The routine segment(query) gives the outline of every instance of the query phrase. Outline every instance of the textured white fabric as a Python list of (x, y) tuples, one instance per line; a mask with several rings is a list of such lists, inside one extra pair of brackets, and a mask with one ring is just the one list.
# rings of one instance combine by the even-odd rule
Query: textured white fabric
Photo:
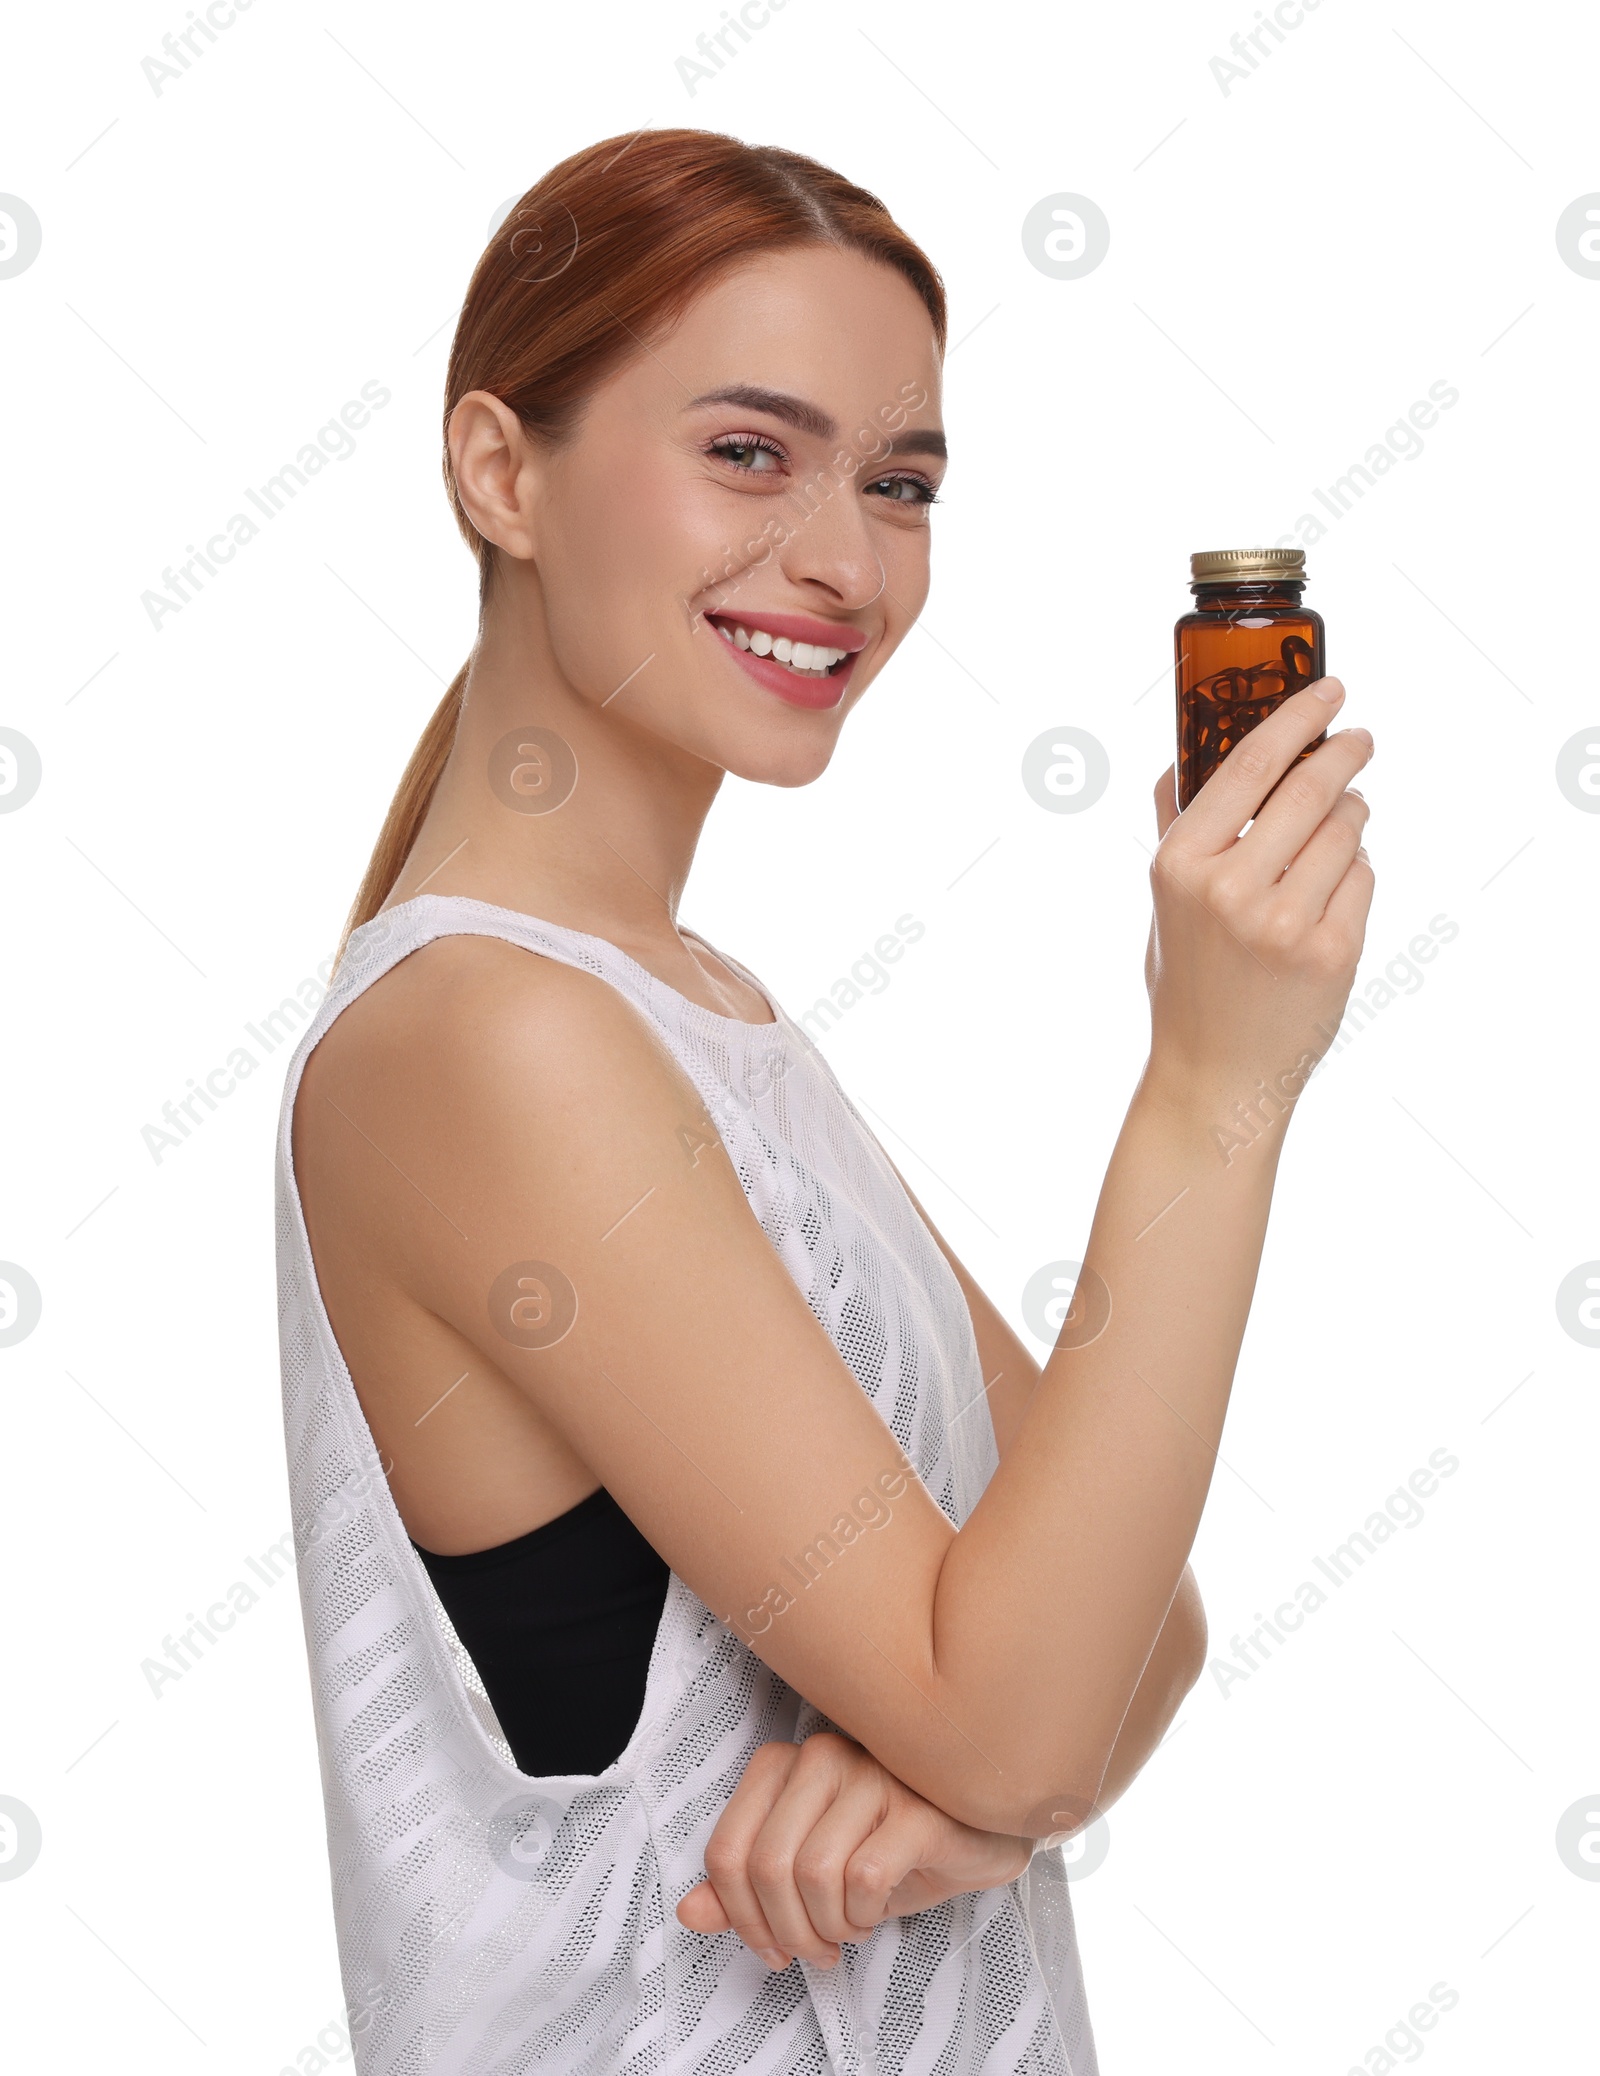
[(652, 1654), (641, 1718), (623, 1754), (601, 1775), (530, 1778), (517, 1769), (481, 1685), (400, 1522), (318, 1288), (292, 1165), (291, 1117), (305, 1059), (341, 1010), (408, 953), (441, 934), (492, 934), (605, 978), (654, 1026), (702, 1097), (771, 1244), (940, 1507), (959, 1528), (991, 1475), (997, 1457), (967, 1305), (951, 1269), (820, 1052), (779, 1008), (776, 1025), (743, 1024), (689, 1001), (608, 941), (463, 897), (419, 896), (359, 928), (287, 1071), (277, 1151), (277, 1247), (286, 1446), (328, 1834), (336, 1931), (359, 2076), (735, 2076), (1014, 2076), (1097, 2076), (1062, 1853), (1045, 1849), (1016, 1883), (882, 1924), (829, 1972), (799, 1962), (773, 1974), (730, 1933), (711, 1940), (679, 1926), (674, 1906), (703, 1875), (704, 1845), (756, 1745), (832, 1727), (672, 1574)]

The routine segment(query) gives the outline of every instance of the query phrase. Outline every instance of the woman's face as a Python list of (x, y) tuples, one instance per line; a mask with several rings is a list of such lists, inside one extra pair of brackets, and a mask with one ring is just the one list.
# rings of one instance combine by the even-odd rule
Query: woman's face
[(807, 246), (742, 264), (704, 291), (675, 326), (613, 374), (595, 393), (573, 438), (532, 470), (531, 561), (502, 563), (503, 575), (538, 585), (554, 664), (590, 706), (747, 779), (788, 786), (806, 783), (826, 767), (845, 717), (886, 663), (924, 604), (929, 582), (930, 503), (944, 472), (937, 348), (926, 306), (897, 271), (829, 246)]

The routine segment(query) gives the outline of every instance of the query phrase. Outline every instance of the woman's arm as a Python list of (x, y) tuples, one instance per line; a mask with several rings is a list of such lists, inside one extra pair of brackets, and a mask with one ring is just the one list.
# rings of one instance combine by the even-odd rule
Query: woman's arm
[[(800, 1744), (772, 1743), (758, 1747), (717, 1823), (706, 1852), (707, 1876), (680, 1900), (676, 1915), (687, 1928), (710, 1936), (732, 1929), (772, 1968), (782, 1968), (798, 1955), (825, 1968), (835, 1964), (841, 1943), (862, 1939), (883, 1919), (926, 1910), (956, 1894), (1002, 1886), (1017, 1878), (1035, 1849), (1029, 1838), (989, 1833), (961, 1824), (898, 1781), (855, 1741), (824, 1731)], [(1115, 1743), (1102, 1786), (1098, 1815), (1120, 1796), (1163, 1737), (1203, 1658), (1206, 1628), (1193, 1575), (1187, 1567)]]
[(696, 1594), (784, 1679), (919, 1795), (976, 1829), (1015, 1836), (1048, 1833), (1065, 1798), (1092, 1808), (1181, 1576), (1206, 1494), (1260, 1254), (1287, 1101), (1271, 1092), (1253, 1139), (1237, 1120), (1266, 1091), (1297, 1090), (1342, 1010), (1359, 952), (1372, 877), (1354, 853), (1366, 807), (1344, 789), (1370, 751), (1360, 731), (1337, 734), (1277, 784), (1330, 715), (1311, 690), (1286, 702), (1228, 758), (1180, 820), (1165, 786), (1151, 947), (1152, 1047), (1101, 1192), (1079, 1292), (1107, 1292), (1110, 1314), (1092, 1339), (1070, 1317), (986, 1489), (959, 1534), (921, 1483), (757, 1219), (696, 1090), (645, 1019), (602, 980), (494, 939), (431, 942), (379, 983), (393, 1006), (358, 1066), (325, 1090), (360, 1128), (344, 1188), (381, 1241), (386, 1282), (454, 1335), (477, 1392), (522, 1392)]
[(1126, 1791), (1166, 1735), (1185, 1695), (1192, 1689), (1203, 1672), (1208, 1631), (1198, 1587), (1191, 1568), (1186, 1563), (1172, 1603), (1120, 1727), (1101, 1782), (1096, 1810), (1103, 1813)]
[[(1101, 1808), (1135, 1773), (1200, 1668), (1204, 1628), (1181, 1621), (1172, 1647), (1192, 1668), (1161, 1702), (1161, 1663), (1138, 1711), (1131, 1704), (1182, 1577), (1212, 1473), (1288, 1118), (1342, 1013), (1313, 1005), (1344, 1002), (1360, 949), (1373, 881), (1360, 841), (1367, 804), (1345, 786), (1372, 754), (1365, 730), (1345, 730), (1291, 770), (1289, 764), (1343, 693), (1333, 680), (1284, 705), (1237, 748), (1180, 820), (1169, 772), (1156, 793), (1162, 842), (1151, 870), (1156, 912), (1145, 964), (1152, 1002), (1152, 1052), (1115, 1147), (1090, 1233), (1072, 1314), (1007, 1440), (997, 1471), (941, 1568), (931, 1655), (951, 1688), (1005, 1694), (1037, 1724), (1072, 1723), (1055, 1779), (1021, 1815), (1023, 1831), (1049, 1832), (1058, 1813)], [(1049, 1608), (1008, 1602), (1010, 1625), (977, 1621), (979, 1598), (1005, 1559), (1035, 1575), (1090, 1587), (1071, 1624), (1071, 1651), (1037, 1650), (1027, 1691), (1005, 1679), (1044, 1630), (1060, 1631)], [(1001, 1800), (996, 1827), (1018, 1828), (1015, 1804)]]
[[(1200, 1592), (1192, 1570), (1186, 1562), (1176, 1591), (1120, 1727), (1102, 1781), (1096, 1808), (1103, 1812), (1122, 1795), (1164, 1737), (1185, 1694), (1191, 1690), (1204, 1668), (1207, 1628)], [(895, 1164), (888, 1162), (951, 1268), (966, 1296), (999, 1455), (1005, 1454), (1042, 1375), (1041, 1365), (951, 1248)]]

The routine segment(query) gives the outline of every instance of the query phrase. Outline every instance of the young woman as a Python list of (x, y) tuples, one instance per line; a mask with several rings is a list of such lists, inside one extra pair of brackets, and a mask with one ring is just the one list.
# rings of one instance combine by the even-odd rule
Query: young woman
[(725, 772), (788, 788), (812, 781), (923, 605), (945, 444), (938, 397), (946, 311), (938, 274), (874, 198), (807, 158), (688, 130), (609, 140), (558, 165), (496, 232), (470, 283), (448, 368), (445, 480), (481, 570), (480, 636), (406, 771), (357, 902), (336, 977), (288, 1072), (278, 1153), (285, 1410), (342, 1967), (363, 2072), (1095, 2072), (1060, 1842), (1126, 1789), (1202, 1667), (1205, 1627), (1187, 1558), (1209, 1486), (1289, 1111), (1280, 1101), (1247, 1148), (1219, 1130), (1262, 1085), (1297, 1090), (1343, 1011), (1372, 891), (1356, 777), (1372, 739), (1343, 729), (1277, 784), (1344, 696), (1332, 679), (1295, 695), (1248, 738), (1179, 818), (1170, 770), (1156, 787), (1151, 1044), (1105, 1182), (1071, 1313), (1042, 1370), (933, 1228), (822, 1058), (747, 968), (677, 922), (698, 835)]

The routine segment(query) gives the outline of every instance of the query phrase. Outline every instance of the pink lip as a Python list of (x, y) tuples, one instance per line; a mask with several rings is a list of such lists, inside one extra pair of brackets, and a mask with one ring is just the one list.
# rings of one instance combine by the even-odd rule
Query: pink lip
[[(829, 710), (839, 705), (848, 687), (857, 655), (868, 640), (861, 630), (796, 614), (726, 610), (715, 614), (702, 614), (713, 640), (759, 684), (791, 705), (811, 710)], [(830, 677), (814, 679), (799, 678), (774, 659), (743, 650), (716, 630), (718, 621), (815, 645), (845, 649), (847, 653)]]

